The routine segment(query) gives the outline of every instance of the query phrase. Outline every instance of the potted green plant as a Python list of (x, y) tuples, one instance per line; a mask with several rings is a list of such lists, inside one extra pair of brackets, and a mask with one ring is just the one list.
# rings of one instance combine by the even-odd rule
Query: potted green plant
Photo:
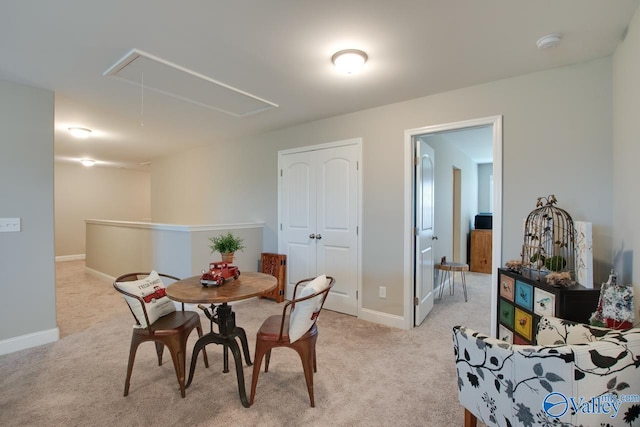
[(229, 232), (225, 234), (210, 238), (211, 243), (210, 247), (211, 253), (218, 252), (220, 253), (224, 262), (233, 262), (233, 258), (236, 251), (241, 251), (245, 248), (243, 239), (236, 236), (233, 233)]

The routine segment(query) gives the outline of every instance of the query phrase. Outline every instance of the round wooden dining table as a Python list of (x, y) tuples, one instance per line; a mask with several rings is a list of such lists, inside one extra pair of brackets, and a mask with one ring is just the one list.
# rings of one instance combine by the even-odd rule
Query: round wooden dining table
[(195, 276), (177, 281), (168, 286), (166, 290), (168, 298), (180, 302), (198, 304), (202, 303), (211, 304), (219, 304), (242, 300), (261, 295), (273, 289), (277, 284), (277, 279), (273, 276), (268, 274), (256, 272), (242, 272), (238, 279), (229, 281), (220, 286), (212, 286), (208, 287), (200, 284), (200, 276)]
[[(192, 381), (198, 354), (207, 344), (214, 343), (223, 346), (224, 373), (228, 372), (228, 349), (232, 352), (235, 364), (240, 399), (244, 407), (250, 407), (246, 394), (242, 361), (242, 355), (236, 339), (239, 339), (247, 364), (252, 365), (245, 330), (236, 325), (235, 315), (229, 302), (237, 301), (259, 296), (270, 291), (277, 286), (277, 279), (273, 276), (267, 274), (255, 272), (244, 272), (236, 279), (219, 286), (206, 287), (200, 284), (200, 276), (194, 276), (175, 282), (166, 287), (166, 294), (172, 300), (184, 303), (198, 304), (210, 321), (210, 332), (199, 338), (195, 344), (192, 354), (189, 376), (186, 387), (190, 385)], [(215, 323), (218, 328), (218, 333), (212, 328)], [(199, 304), (210, 304), (208, 308)]]

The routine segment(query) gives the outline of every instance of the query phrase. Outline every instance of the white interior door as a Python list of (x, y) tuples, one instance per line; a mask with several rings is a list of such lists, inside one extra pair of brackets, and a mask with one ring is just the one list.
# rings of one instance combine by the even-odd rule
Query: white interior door
[(287, 298), (291, 298), (294, 284), (299, 280), (323, 274), (333, 276), (336, 281), (325, 303), (325, 308), (357, 316), (358, 264), (358, 200), (359, 184), (358, 163), (360, 148), (356, 143), (343, 146), (284, 154), (280, 156), (281, 175), (280, 196), (281, 205), (280, 209), (281, 229), (279, 237), (279, 252), (287, 254)]
[(316, 230), (316, 174), (315, 159), (307, 152), (290, 154), (282, 156), (280, 166), (281, 184), (280, 188), (281, 212), (280, 252), (287, 255), (287, 297), (290, 298), (289, 290), (300, 280), (316, 276), (316, 269), (317, 247), (315, 238)]
[(434, 152), (423, 140), (417, 139), (415, 144), (416, 148), (415, 187), (415, 268), (414, 278), (415, 282), (415, 298), (414, 323), (416, 327), (421, 324), (433, 307), (434, 301), (434, 260), (433, 241), (438, 238), (434, 235)]
[(357, 230), (358, 220), (358, 178), (357, 163), (359, 146), (349, 145), (315, 152), (317, 168), (317, 225), (316, 229), (317, 261), (317, 274), (325, 273), (334, 277), (335, 283), (325, 302), (325, 307), (345, 314), (357, 315), (357, 294), (358, 272), (357, 268), (358, 244)]

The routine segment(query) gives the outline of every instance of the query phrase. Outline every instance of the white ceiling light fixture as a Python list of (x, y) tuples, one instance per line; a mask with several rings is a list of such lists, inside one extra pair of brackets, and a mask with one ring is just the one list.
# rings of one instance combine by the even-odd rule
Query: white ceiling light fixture
[(69, 131), (74, 137), (83, 139), (88, 138), (92, 131), (90, 129), (77, 127), (69, 127), (68, 129)]
[(96, 161), (91, 159), (82, 159), (80, 160), (82, 164), (83, 165), (87, 167), (90, 167), (95, 165)]
[(552, 33), (554, 34), (549, 34), (545, 36), (544, 36), (537, 40), (536, 44), (539, 49), (545, 49), (554, 47), (558, 45), (561, 40), (561, 35), (557, 33)]
[(363, 51), (355, 49), (347, 49), (336, 52), (331, 59), (336, 68), (341, 71), (350, 74), (357, 72), (362, 68), (368, 59), (367, 54)]

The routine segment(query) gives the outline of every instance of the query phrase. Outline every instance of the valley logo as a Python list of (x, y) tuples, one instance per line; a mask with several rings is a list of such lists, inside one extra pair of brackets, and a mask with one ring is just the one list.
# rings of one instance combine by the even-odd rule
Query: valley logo
[(571, 407), (574, 413), (593, 414), (608, 414), (612, 419), (616, 417), (622, 404), (626, 402), (640, 402), (640, 395), (624, 395), (606, 394), (588, 399), (581, 397), (577, 398), (573, 397), (568, 398), (563, 394), (559, 392), (552, 392), (545, 397), (542, 405), (545, 413), (551, 417), (556, 418), (562, 417)]
[(556, 418), (562, 417), (567, 411), (569, 407), (568, 399), (561, 393), (557, 392), (553, 392), (546, 396), (543, 402), (543, 408), (547, 415)]

